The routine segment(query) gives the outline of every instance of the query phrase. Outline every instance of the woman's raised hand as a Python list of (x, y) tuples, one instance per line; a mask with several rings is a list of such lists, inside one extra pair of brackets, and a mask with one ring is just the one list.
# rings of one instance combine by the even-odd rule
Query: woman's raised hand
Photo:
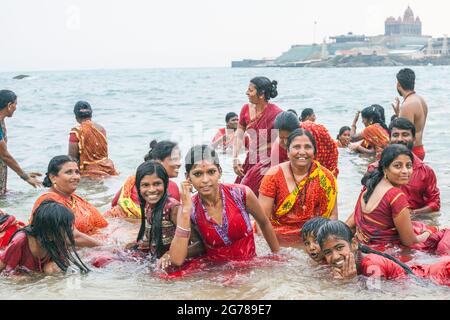
[(190, 213), (192, 206), (192, 200), (191, 196), (192, 188), (192, 184), (188, 181), (183, 181), (180, 185), (180, 198), (183, 210), (184, 211), (186, 210), (184, 209), (189, 209), (188, 211), (190, 215)]

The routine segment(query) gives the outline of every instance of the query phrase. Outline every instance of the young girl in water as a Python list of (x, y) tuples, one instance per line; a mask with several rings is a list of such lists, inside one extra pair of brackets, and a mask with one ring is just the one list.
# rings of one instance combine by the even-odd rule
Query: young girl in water
[[(224, 262), (232, 260), (247, 260), (256, 257), (255, 243), (252, 225), (250, 219), (250, 214), (256, 220), (272, 252), (278, 252), (279, 244), (271, 224), (261, 207), (254, 193), (247, 187), (239, 185), (219, 183), (222, 172), (216, 152), (207, 146), (194, 146), (188, 153), (185, 160), (187, 181), (183, 182), (182, 195), (182, 208), (178, 216), (175, 235), (170, 248), (170, 255), (171, 261), (174, 265), (181, 266), (187, 257), (189, 240), (191, 232), (191, 227), (197, 228), (206, 252), (206, 258), (210, 260)], [(191, 185), (199, 192), (191, 199), (190, 194)]]
[(366, 246), (359, 244), (354, 237), (352, 232), (346, 224), (340, 221), (329, 221), (320, 228), (317, 235), (317, 239), (326, 262), (332, 267), (332, 274), (335, 279), (350, 279), (359, 275), (363, 275), (369, 277), (383, 278), (387, 280), (406, 278), (408, 276), (412, 276), (429, 279), (438, 284), (450, 286), (450, 258), (448, 257), (436, 263), (429, 265), (418, 265), (408, 266), (389, 255), (373, 250)]
[(39, 205), (34, 214), (34, 219), (30, 225), (17, 231), (12, 237), (8, 246), (4, 251), (0, 253), (0, 271), (4, 270), (8, 272), (18, 271), (35, 272), (50, 274), (62, 271), (65, 273), (71, 264), (75, 265), (79, 269), (81, 273), (87, 273), (89, 270), (81, 260), (76, 251), (73, 230), (75, 217), (71, 210), (56, 202), (52, 201), (44, 201)]
[[(180, 203), (168, 194), (169, 177), (163, 165), (158, 161), (152, 161), (145, 162), (139, 166), (136, 172), (136, 180), (135, 184), (139, 198), (141, 212), (145, 212), (141, 217), (141, 225), (137, 239), (140, 249), (149, 250), (153, 259), (158, 259), (157, 265), (166, 268), (170, 263), (170, 256), (168, 251), (173, 238), (176, 233), (177, 215), (180, 208)], [(195, 245), (190, 249), (195, 251)]]

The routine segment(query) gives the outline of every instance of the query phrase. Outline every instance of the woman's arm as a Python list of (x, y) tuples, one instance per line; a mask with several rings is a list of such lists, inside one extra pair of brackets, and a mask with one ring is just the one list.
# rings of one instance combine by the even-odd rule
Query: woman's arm
[(69, 142), (69, 144), (68, 155), (74, 158), (75, 159), (79, 159), (79, 148), (78, 143)]
[(264, 213), (269, 220), (272, 216), (274, 204), (274, 199), (266, 196), (260, 193), (258, 198), (259, 202), (260, 205)]
[(394, 224), (399, 234), (400, 238), (402, 244), (409, 247), (417, 243), (421, 243), (428, 239), (428, 238), (432, 233), (427, 231), (418, 236), (415, 235), (412, 224), (410, 214), (410, 208), (405, 208), (398, 216), (394, 218)]
[(104, 244), (100, 241), (90, 236), (79, 231), (75, 228), (74, 228), (73, 232), (75, 243), (77, 247), (94, 247), (103, 245)]
[(330, 220), (338, 220), (338, 210), (337, 201), (337, 197), (336, 197), (333, 209), (330, 216)]
[(241, 148), (244, 143), (243, 139), (244, 139), (245, 130), (246, 129), (239, 125), (238, 129), (236, 130), (235, 137), (233, 145), (233, 168), (235, 173), (240, 177), (244, 176), (244, 172), (242, 166), (242, 164), (240, 164), (238, 156)]
[(169, 251), (171, 263), (176, 266), (181, 266), (184, 262), (188, 255), (188, 249), (191, 231), (191, 225), (190, 214), (192, 210), (192, 200), (190, 194), (191, 189), (191, 185), (188, 181), (184, 181), (181, 185), (181, 200), (182, 206), (179, 208), (177, 216), (177, 229), (174, 237), (171, 243)]
[(264, 210), (253, 192), (249, 187), (245, 187), (246, 191), (246, 208), (248, 211), (254, 218), (258, 224), (265, 238), (273, 253), (277, 253), (279, 251), (280, 247), (279, 243), (276, 236), (275, 232), (269, 219), (266, 212)]
[(346, 221), (345, 224), (346, 222), (346, 224), (352, 231), (354, 234), (356, 231), (356, 226), (354, 218), (354, 211)]

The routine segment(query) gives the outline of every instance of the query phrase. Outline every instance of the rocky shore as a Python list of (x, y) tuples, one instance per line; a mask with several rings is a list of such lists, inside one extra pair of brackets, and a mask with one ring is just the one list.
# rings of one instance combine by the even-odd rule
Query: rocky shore
[(450, 65), (450, 56), (444, 57), (427, 57), (420, 59), (412, 59), (403, 57), (381, 56), (374, 55), (368, 56), (358, 55), (360, 56), (337, 56), (327, 60), (309, 63), (302, 67), (321, 68), (347, 68), (370, 67), (387, 67), (392, 66), (396, 67), (407, 66), (416, 66), (439, 65)]

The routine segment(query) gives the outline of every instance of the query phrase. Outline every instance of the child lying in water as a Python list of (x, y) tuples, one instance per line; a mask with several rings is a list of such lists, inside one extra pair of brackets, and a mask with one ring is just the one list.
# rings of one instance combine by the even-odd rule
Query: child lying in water
[(408, 266), (389, 255), (375, 251), (366, 246), (357, 243), (349, 227), (344, 223), (340, 221), (329, 221), (320, 227), (316, 238), (325, 260), (332, 268), (332, 273), (335, 279), (350, 279), (360, 275), (381, 278), (388, 280), (397, 279), (401, 279), (412, 276), (429, 279), (438, 284), (443, 285), (450, 286), (450, 256), (436, 263), (429, 265), (416, 265)]

